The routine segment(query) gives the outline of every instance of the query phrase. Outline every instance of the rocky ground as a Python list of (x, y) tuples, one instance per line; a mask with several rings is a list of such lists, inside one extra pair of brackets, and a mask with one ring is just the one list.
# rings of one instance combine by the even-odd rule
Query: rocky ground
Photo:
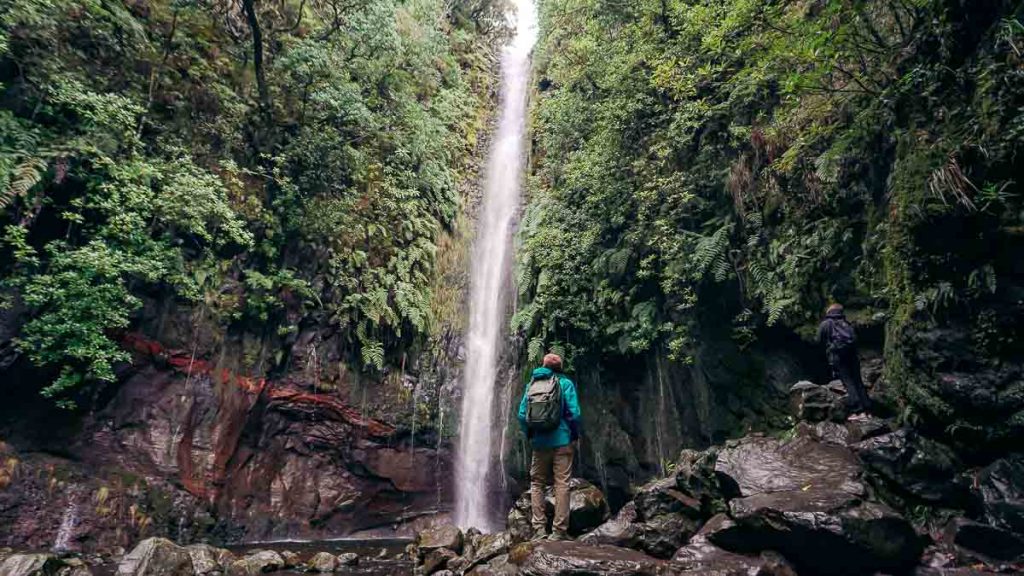
[[(530, 541), (528, 494), (522, 494), (509, 512), (505, 530), (491, 535), (443, 524), (421, 531), (410, 546), (351, 554), (308, 546), (299, 553), (273, 545), (267, 549), (225, 550), (201, 544), (184, 547), (160, 538), (145, 539), (127, 554), (117, 548), (107, 554), (65, 557), (46, 554), (1, 553), (0, 576), (103, 576), (117, 572), (118, 576), (253, 576), (267, 572), (365, 574), (568, 576), (572, 575), (835, 576), (879, 574), (929, 576), (1024, 572), (1024, 454), (1011, 454), (980, 467), (968, 467), (952, 448), (911, 428), (896, 428), (891, 420), (873, 417), (847, 421), (841, 386), (802, 382), (791, 388), (792, 409), (800, 421), (793, 429), (778, 435), (752, 434), (702, 451), (684, 450), (671, 467), (671, 473), (635, 489), (631, 500), (613, 515), (601, 490), (582, 478), (571, 481), (570, 542)], [(549, 519), (555, 503), (548, 495)]]
[(506, 531), (491, 535), (442, 526), (419, 533), (415, 554), (417, 574), (566, 576), (571, 575), (758, 575), (763, 576), (887, 574), (952, 575), (1022, 572), (1024, 560), (1024, 454), (1011, 455), (978, 469), (966, 469), (951, 449), (908, 428), (895, 429), (891, 422), (875, 417), (846, 421), (842, 388), (837, 382), (824, 387), (803, 381), (792, 388), (792, 406), (801, 423), (780, 436), (751, 435), (704, 451), (683, 450), (670, 475), (639, 487), (632, 500), (611, 518), (599, 489), (578, 479), (572, 484), (570, 533), (578, 538), (572, 542), (529, 542), (528, 499), (524, 494), (509, 513)]
[(365, 576), (387, 576), (412, 573), (413, 568), (410, 558), (403, 549), (406, 543), (398, 540), (315, 542), (284, 542), (267, 544), (261, 547), (221, 548), (205, 544), (181, 546), (167, 539), (154, 537), (142, 541), (126, 555), (122, 548), (104, 554), (82, 555), (58, 555), (47, 553), (14, 553), (9, 549), (0, 550), (0, 575), (10, 576), (253, 576), (272, 572), (280, 576), (337, 573)]

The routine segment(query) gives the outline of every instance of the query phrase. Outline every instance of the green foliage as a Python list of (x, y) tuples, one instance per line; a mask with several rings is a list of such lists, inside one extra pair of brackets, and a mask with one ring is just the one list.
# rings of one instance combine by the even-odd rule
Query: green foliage
[(133, 329), (145, 300), (175, 298), (227, 332), (280, 336), (296, 331), (300, 321), (325, 323), (347, 337), (352, 362), (380, 370), (391, 353), (429, 334), (436, 242), (458, 213), (457, 170), (472, 146), (476, 112), (485, 101), (489, 43), (503, 32), (500, 3), (492, 0), (307, 0), (207, 4), (176, 0), (133, 2), (0, 0), (0, 176), (1, 282), (30, 308), (17, 345), (34, 363), (56, 375), (42, 390), (66, 407), (87, 396), (94, 385), (113, 380), (115, 364), (129, 360), (118, 341), (123, 330)]
[[(1019, 1), (967, 7), (936, 0), (898, 0), (790, 2), (655, 0), (541, 2), (541, 33), (536, 62), (541, 81), (533, 109), (536, 146), (517, 277), (522, 303), (512, 327), (526, 334), (531, 352), (559, 343), (574, 355), (635, 355), (659, 348), (684, 361), (699, 347), (702, 323), (731, 324), (739, 346), (750, 345), (764, 326), (800, 328), (816, 320), (827, 302), (837, 299), (861, 306), (892, 308), (892, 330), (921, 314), (938, 318), (994, 303), (1000, 283), (1013, 273), (1004, 254), (982, 252), (976, 242), (1020, 225), (1020, 167), (1024, 94)], [(953, 244), (931, 240), (943, 225), (972, 233)]]

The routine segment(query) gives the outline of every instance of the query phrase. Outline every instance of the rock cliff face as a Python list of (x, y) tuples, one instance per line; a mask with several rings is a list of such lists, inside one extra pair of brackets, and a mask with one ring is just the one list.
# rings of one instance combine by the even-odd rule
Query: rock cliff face
[(342, 536), (360, 532), (406, 530), (447, 509), (450, 500), (447, 479), (451, 458), (446, 442), (425, 444), (431, 429), (423, 426), (415, 435), (404, 427), (369, 416), (345, 399), (342, 388), (322, 391), (298, 374), (277, 379), (251, 378), (218, 367), (188, 352), (169, 349), (136, 333), (122, 339), (134, 355), (133, 365), (122, 373), (121, 384), (101, 408), (62, 430), (29, 432), (41, 422), (68, 420), (69, 414), (34, 414), (29, 421), (15, 413), (20, 403), (5, 406), (3, 437), (13, 438), (4, 448), (6, 464), (0, 501), (0, 544), (28, 547), (50, 547), (63, 538), (62, 546), (75, 549), (127, 544), (141, 535), (164, 534), (184, 542), (202, 538), (249, 540), (272, 538)]

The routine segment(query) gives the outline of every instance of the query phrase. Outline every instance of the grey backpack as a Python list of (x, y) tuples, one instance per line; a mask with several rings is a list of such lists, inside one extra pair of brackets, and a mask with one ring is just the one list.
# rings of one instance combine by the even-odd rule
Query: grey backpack
[(526, 418), (527, 428), (534, 433), (544, 433), (557, 429), (562, 419), (562, 392), (559, 378), (553, 374), (549, 379), (533, 379), (528, 386), (527, 393), (527, 411)]

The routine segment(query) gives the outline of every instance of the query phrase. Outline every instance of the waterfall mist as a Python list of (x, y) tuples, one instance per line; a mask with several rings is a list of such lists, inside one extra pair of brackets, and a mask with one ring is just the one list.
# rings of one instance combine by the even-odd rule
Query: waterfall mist
[(503, 50), (501, 58), (501, 109), (497, 128), (488, 158), (481, 210), (478, 218), (470, 281), (470, 319), (467, 340), (467, 357), (456, 468), (456, 523), (462, 527), (475, 527), (486, 531), (492, 528), (494, 514), (488, 501), (489, 477), (495, 432), (494, 401), (500, 341), (506, 322), (505, 280), (511, 265), (511, 237), (518, 208), (524, 164), (525, 119), (530, 68), (530, 54), (537, 35), (536, 12), (532, 0), (513, 0), (515, 35)]

